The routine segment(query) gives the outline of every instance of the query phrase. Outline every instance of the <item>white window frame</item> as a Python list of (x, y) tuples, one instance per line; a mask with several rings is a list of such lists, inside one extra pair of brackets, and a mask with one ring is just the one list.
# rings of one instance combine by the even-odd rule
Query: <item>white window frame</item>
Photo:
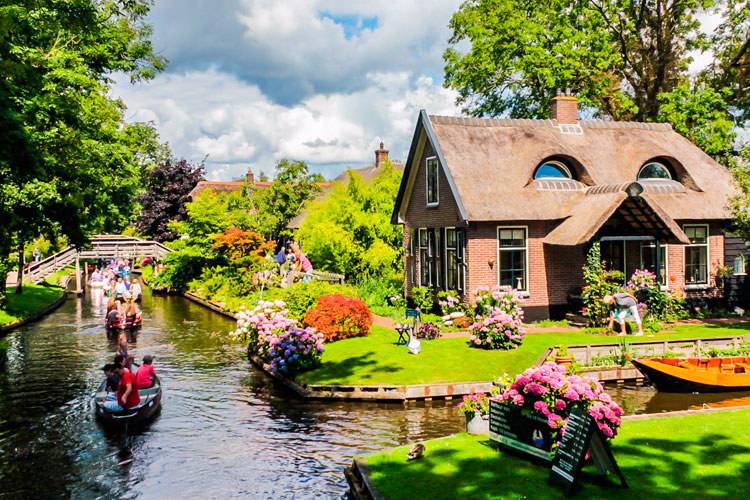
[[(426, 180), (425, 189), (425, 198), (427, 207), (437, 207), (439, 204), (439, 173), (440, 165), (437, 156), (432, 156), (425, 159), (425, 176)], [(436, 199), (434, 202), (430, 202), (429, 197), (429, 183), (430, 178), (428, 165), (431, 160), (435, 160), (436, 167), (435, 171), (436, 181), (435, 185), (436, 185), (435, 193)]]
[[(732, 262), (733, 275), (736, 276), (743, 276), (747, 275), (747, 259), (744, 254), (740, 253), (735, 256)], [(738, 258), (742, 259), (743, 266), (744, 272), (738, 273), (735, 270), (734, 261)]]
[(570, 170), (565, 164), (557, 160), (543, 161), (537, 168), (534, 174), (534, 180), (549, 179), (554, 180), (563, 179), (560, 177), (539, 177), (537, 176), (539, 169), (545, 165), (553, 165), (563, 170), (564, 174), (565, 172), (567, 176), (562, 178), (573, 179), (572, 174)]
[[(685, 283), (685, 289), (705, 289), (710, 287), (711, 275), (710, 244), (710, 231), (709, 224), (683, 224), (683, 233), (687, 227), (705, 227), (706, 231), (706, 243), (689, 244), (683, 245), (683, 279)], [(686, 256), (687, 247), (700, 247), (705, 245), (706, 249), (706, 283), (688, 283), (686, 269), (687, 265)]]
[[(661, 254), (665, 272), (664, 283), (659, 284), (662, 290), (668, 290), (669, 275), (668, 254), (668, 246), (668, 244), (661, 245)], [(656, 241), (641, 241), (640, 248), (640, 269), (644, 269), (643, 250), (644, 244), (656, 244)]]
[(525, 288), (517, 290), (527, 297), (530, 291), (529, 274), (529, 231), (528, 226), (497, 226), (496, 236), (497, 258), (496, 256), (497, 270), (497, 282), (499, 286), (501, 283), (501, 261), (500, 256), (501, 252), (500, 239), (500, 231), (510, 229), (523, 229), (525, 232), (525, 243), (523, 247), (504, 247), (505, 250), (524, 250), (524, 273), (523, 277)]
[[(459, 259), (459, 230), (455, 226), (443, 228), (444, 237), (443, 254), (443, 266), (445, 279), (443, 285), (443, 290), (448, 291), (454, 289), (448, 289), (448, 260), (447, 256), (448, 250), (448, 240), (447, 235), (449, 230), (453, 230), (455, 233), (455, 248), (452, 249), (456, 252), (457, 259)], [(461, 278), (462, 274), (459, 268), (457, 266), (457, 279), (455, 292), (465, 293), (465, 287), (458, 284), (458, 280)], [(457, 265), (458, 266), (464, 265), (460, 261)]]
[[(427, 283), (422, 282), (422, 267), (425, 263), (422, 259), (422, 250), (426, 250), (429, 258), (429, 237), (428, 228), (418, 228), (417, 235), (417, 252), (419, 259), (419, 265), (417, 269), (417, 275), (419, 279), (419, 287), (427, 287), (431, 286), (432, 277), (431, 274), (431, 266), (427, 263)], [(427, 234), (427, 246), (422, 246), (422, 240), (421, 235), (423, 231)]]
[[(636, 180), (660, 179), (663, 180), (673, 180), (672, 174), (670, 170), (667, 165), (662, 162), (658, 161), (649, 161), (642, 166), (639, 170)], [(665, 170), (668, 175), (667, 179), (662, 178), (658, 178), (650, 177), (641, 179), (641, 175), (642, 171), (652, 164), (658, 165), (665, 169)]]

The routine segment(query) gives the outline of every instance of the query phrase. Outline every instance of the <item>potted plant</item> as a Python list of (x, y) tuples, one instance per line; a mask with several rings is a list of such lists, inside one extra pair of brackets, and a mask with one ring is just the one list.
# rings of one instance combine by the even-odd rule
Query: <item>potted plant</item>
[(480, 434), (489, 435), (489, 408), (488, 395), (484, 393), (478, 394), (472, 393), (463, 397), (463, 401), (458, 404), (458, 409), (464, 413), (466, 421), (466, 432), (470, 434)]
[(571, 367), (576, 357), (570, 354), (566, 345), (561, 345), (556, 348), (554, 359), (555, 363), (561, 366)]

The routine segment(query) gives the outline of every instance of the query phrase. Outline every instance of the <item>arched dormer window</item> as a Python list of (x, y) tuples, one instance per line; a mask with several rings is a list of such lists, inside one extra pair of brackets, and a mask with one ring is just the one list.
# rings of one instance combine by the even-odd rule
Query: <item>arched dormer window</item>
[(659, 162), (649, 162), (642, 167), (639, 172), (637, 178), (638, 180), (649, 179), (662, 179), (671, 180), (672, 176), (668, 168), (663, 164)]
[(561, 179), (565, 178), (572, 179), (573, 177), (569, 168), (563, 163), (552, 159), (551, 161), (547, 161), (540, 165), (535, 172), (534, 179)]

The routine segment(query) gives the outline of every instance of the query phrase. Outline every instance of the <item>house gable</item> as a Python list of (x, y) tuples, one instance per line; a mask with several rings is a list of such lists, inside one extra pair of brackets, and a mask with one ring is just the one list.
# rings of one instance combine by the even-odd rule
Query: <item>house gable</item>
[[(392, 216), (392, 224), (402, 224), (408, 219), (412, 227), (418, 225), (422, 227), (451, 224), (452, 225), (465, 223), (467, 219), (463, 205), (452, 178), (426, 112), (421, 110), (410, 149), (406, 166)], [(436, 158), (438, 163), (438, 205), (428, 207), (426, 197), (426, 162), (428, 158)]]

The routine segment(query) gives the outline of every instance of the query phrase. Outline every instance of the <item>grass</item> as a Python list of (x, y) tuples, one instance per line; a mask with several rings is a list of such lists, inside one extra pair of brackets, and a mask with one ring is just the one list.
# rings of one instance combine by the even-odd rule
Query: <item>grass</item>
[(64, 268), (57, 271), (46, 278), (44, 282), (52, 286), (60, 286), (60, 279), (64, 276), (73, 273), (75, 268), (72, 264)]
[(9, 289), (7, 295), (7, 306), (4, 310), (0, 310), (0, 326), (4, 326), (25, 319), (43, 309), (57, 300), (63, 292), (58, 288), (36, 285), (24, 285), (22, 294), (15, 294), (13, 289)]
[[(521, 372), (533, 364), (548, 346), (559, 345), (591, 344), (598, 343), (617, 343), (621, 338), (614, 336), (592, 335), (584, 332), (536, 333), (527, 335), (519, 349), (504, 351), (483, 350), (469, 347), (465, 338), (446, 338), (422, 342), (422, 352), (418, 355), (413, 355), (402, 345), (396, 346), (397, 332), (373, 325), (369, 336), (344, 340), (327, 344), (321, 366), (298, 377), (300, 382), (311, 384), (336, 384), (359, 385), (389, 384), (402, 385), (453, 382), (486, 381), (493, 380), (505, 373), (513, 374)], [(628, 337), (629, 340), (662, 340), (682, 338), (713, 337), (750, 334), (750, 323), (730, 325), (679, 325), (673, 331), (640, 338)]]
[(533, 322), (530, 326), (539, 327), (567, 327), (570, 325), (566, 319), (558, 320), (544, 319), (546, 320), (541, 320)]
[[(750, 428), (747, 424), (750, 414), (746, 409), (726, 412), (625, 422), (613, 444), (613, 453), (629, 485), (629, 489), (616, 488), (616, 479), (606, 479), (603, 484), (594, 484), (596, 471), (593, 465), (586, 466), (577, 499), (604, 499), (610, 500), (642, 498), (678, 499), (695, 498), (706, 499), (745, 498), (750, 487)], [(366, 458), (374, 483), (382, 495), (390, 500), (425, 498), (434, 500), (468, 498), (480, 500), (530, 498), (543, 500), (564, 498), (564, 488), (548, 485), (549, 468), (533, 464), (490, 447), (487, 436), (459, 435), (425, 442), (426, 450), (421, 460), (406, 462), (408, 445)]]

